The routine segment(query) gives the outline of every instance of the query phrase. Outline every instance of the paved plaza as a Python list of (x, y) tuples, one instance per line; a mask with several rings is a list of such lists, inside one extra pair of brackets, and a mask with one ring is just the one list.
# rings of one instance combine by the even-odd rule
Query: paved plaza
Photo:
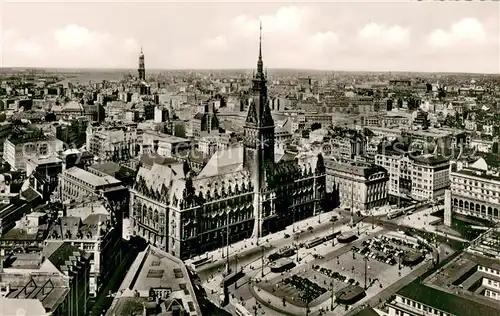
[[(293, 314), (302, 316), (305, 312), (306, 302), (299, 299), (301, 290), (289, 284), (283, 284), (284, 279), (289, 279), (294, 275), (314, 283), (318, 286), (325, 289), (325, 293), (320, 293), (308, 303), (311, 311), (316, 311), (330, 309), (332, 304), (331, 298), (332, 288), (335, 294), (346, 288), (349, 284), (358, 285), (363, 288), (365, 287), (365, 263), (364, 256), (350, 250), (344, 251), (347, 246), (349, 250), (353, 246), (361, 247), (363, 241), (372, 238), (371, 234), (347, 245), (343, 244), (337, 245), (336, 250), (340, 254), (327, 260), (312, 260), (295, 268), (288, 272), (280, 274), (267, 272), (265, 278), (261, 279), (259, 283), (255, 285), (255, 293), (262, 299), (266, 299), (276, 309), (285, 309), (289, 312), (295, 310)], [(424, 261), (412, 267), (399, 266), (398, 264), (392, 265), (370, 258), (366, 262), (366, 297), (352, 306), (360, 305), (365, 300), (378, 294), (388, 286), (396, 282), (426, 262)], [(334, 315), (343, 315), (347, 308), (334, 302)], [(402, 240), (409, 237), (392, 232), (386, 235), (390, 238), (397, 237)], [(328, 276), (327, 270), (336, 273), (337, 277)], [(323, 250), (328, 246), (318, 246), (318, 250)], [(399, 247), (409, 250), (404, 245)], [(330, 250), (334, 248), (329, 245)], [(285, 305), (282, 304), (285, 299)]]

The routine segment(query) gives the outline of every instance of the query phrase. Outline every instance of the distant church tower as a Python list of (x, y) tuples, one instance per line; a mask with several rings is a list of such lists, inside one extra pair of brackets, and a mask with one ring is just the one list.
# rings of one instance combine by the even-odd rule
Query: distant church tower
[(139, 80), (145, 81), (145, 69), (144, 54), (141, 46), (141, 51), (139, 57), (139, 63), (138, 72)]
[(253, 200), (255, 223), (253, 237), (258, 238), (262, 236), (262, 200), (267, 190), (267, 175), (272, 175), (274, 167), (274, 142), (275, 128), (269, 107), (266, 82), (266, 75), (264, 74), (262, 56), (262, 24), (260, 27), (259, 50), (259, 55), (257, 65), (257, 70), (252, 80), (252, 86), (250, 94), (252, 99), (249, 105), (247, 117), (244, 126), (244, 153), (243, 162), (244, 168), (250, 172), (251, 176), (251, 180), (254, 187), (254, 202)]

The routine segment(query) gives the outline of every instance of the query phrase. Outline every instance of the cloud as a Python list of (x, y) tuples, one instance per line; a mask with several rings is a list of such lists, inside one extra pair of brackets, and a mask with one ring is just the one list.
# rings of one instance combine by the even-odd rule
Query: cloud
[(88, 48), (97, 48), (101, 45), (107, 41), (111, 39), (111, 35), (105, 33), (93, 32), (84, 27), (75, 24), (71, 24), (59, 29), (54, 32), (54, 38), (59, 48), (65, 50)]
[(443, 48), (458, 45), (477, 45), (485, 43), (487, 37), (487, 33), (482, 23), (474, 18), (465, 18), (453, 24), (452, 24), (449, 30), (437, 29), (430, 33), (428, 37), (428, 43), (436, 48)]
[(332, 31), (327, 31), (325, 32), (319, 32), (313, 35), (310, 39), (308, 44), (311, 49), (317, 53), (321, 53), (337, 48), (339, 44), (339, 36), (336, 32)]
[(208, 48), (213, 50), (216, 51), (226, 51), (224, 50), (228, 49), (228, 43), (226, 37), (222, 35), (220, 35), (214, 38), (208, 39), (205, 43)]
[(34, 37), (21, 37), (13, 30), (6, 30), (1, 34), (0, 41), (1, 39), (0, 51), (2, 55), (3, 62), (5, 62), (5, 54), (9, 51), (17, 55), (24, 56), (26, 59), (33, 60), (45, 54), (44, 48), (42, 46), (40, 38)]
[(233, 24), (238, 31), (242, 31), (247, 36), (253, 36), (258, 34), (260, 22), (263, 24), (265, 33), (287, 33), (289, 34), (298, 31), (305, 26), (306, 26), (313, 13), (309, 7), (285, 6), (278, 9), (274, 14), (268, 15), (264, 15), (254, 18), (252, 18), (246, 15), (240, 15), (233, 19)]
[[(126, 3), (118, 11), (116, 5), (100, 4), (98, 10), (102, 15), (95, 15), (96, 5), (80, 4), (44, 3), (37, 6), (10, 2), (5, 5), (4, 23), (10, 30), (2, 30), (0, 45), (1, 65), (6, 66), (137, 68), (137, 56), (143, 44), (147, 68), (255, 68), (258, 51), (259, 25), (262, 21), (262, 46), (265, 68), (298, 68), (344, 70), (489, 71), (500, 71), (498, 57), (500, 53), (498, 4), (469, 2), (452, 7), (432, 3), (412, 4), (386, 4), (379, 1), (323, 3), (316, 2), (284, 4), (276, 2), (253, 4), (237, 1), (233, 3), (188, 3), (184, 4), (154, 3)], [(59, 16), (48, 20), (46, 16)], [(131, 20), (137, 25), (131, 28)]]
[(140, 48), (138, 42), (133, 38), (119, 38), (108, 33), (89, 29), (83, 26), (75, 24), (69, 24), (64, 26), (54, 29), (43, 37), (24, 36), (13, 31), (5, 31), (2, 36), (2, 49), (3, 63), (10, 66), (70, 67), (124, 67), (129, 66), (136, 61), (137, 55)]
[(410, 46), (410, 29), (397, 25), (389, 26), (372, 22), (366, 25), (358, 31), (357, 43), (359, 47), (371, 51), (376, 50), (385, 52), (388, 51), (399, 50), (407, 48)]
[[(265, 65), (278, 68), (295, 66), (300, 67), (324, 67), (330, 52), (334, 52), (340, 42), (340, 35), (334, 30), (330, 29), (314, 30), (314, 21), (320, 17), (320, 13), (310, 6), (285, 6), (278, 8), (273, 12), (261, 15), (254, 15), (240, 14), (229, 20), (229, 25), (224, 32), (205, 41), (205, 45), (213, 50), (224, 51), (224, 55), (216, 56), (210, 56), (214, 63), (218, 63), (222, 67), (253, 67), (257, 56), (260, 25), (262, 25), (262, 40), (264, 60)], [(239, 56), (238, 59), (227, 57), (229, 56)]]

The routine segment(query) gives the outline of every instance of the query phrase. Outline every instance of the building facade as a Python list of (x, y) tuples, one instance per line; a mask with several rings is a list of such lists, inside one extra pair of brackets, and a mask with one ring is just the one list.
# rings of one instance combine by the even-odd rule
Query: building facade
[(130, 124), (132, 125), (116, 126), (97, 126), (89, 125), (86, 132), (86, 142), (87, 150), (95, 156), (105, 160), (117, 161), (126, 160), (136, 156), (139, 152), (142, 144), (142, 133), (138, 130), (136, 125)]
[(348, 208), (352, 208), (357, 211), (368, 211), (376, 207), (384, 205), (388, 202), (387, 193), (387, 187), (389, 180), (389, 175), (386, 169), (379, 166), (360, 162), (341, 162), (330, 159), (326, 159), (325, 163), (326, 171), (326, 180), (327, 192), (338, 192), (342, 207)]
[(275, 161), (274, 144), (274, 124), (268, 102), (266, 80), (261, 53), (259, 53), (256, 73), (252, 81), (251, 93), (252, 97), (244, 127), (244, 137), (243, 146), (231, 146), (215, 153), (201, 172), (195, 177), (186, 164), (164, 166), (154, 165), (152, 169), (140, 168), (131, 196), (130, 210), (132, 233), (143, 238), (168, 253), (182, 259), (186, 259), (250, 237), (257, 239), (267, 234), (279, 231), (293, 223), (323, 212), (326, 206), (325, 168), (322, 155), (314, 156), (301, 160)]
[(388, 169), (390, 181), (389, 179), (388, 193), (394, 196), (409, 197), (418, 200), (434, 199), (444, 197), (445, 191), (449, 186), (450, 161), (447, 158), (433, 155), (422, 155), (399, 152), (390, 152), (386, 151), (385, 153), (380, 153), (375, 156), (375, 164)]
[(110, 212), (112, 225), (118, 229), (121, 236), (123, 218), (128, 217), (129, 197), (129, 191), (120, 181), (113, 177), (107, 175), (101, 177), (84, 170), (77, 167), (73, 167), (64, 171), (59, 176), (59, 197), (64, 202), (83, 202), (91, 200), (100, 199), (106, 202)]
[(453, 213), (461, 214), (496, 221), (500, 221), (500, 177), (494, 175), (488, 174), (487, 170), (471, 167), (467, 167), (457, 171), (451, 172), (450, 177), (451, 181), (450, 188), (445, 197), (445, 224), (451, 225), (451, 218)]
[(26, 161), (31, 158), (38, 157), (46, 157), (63, 150), (63, 142), (53, 137), (45, 136), (38, 131), (21, 131), (17, 134), (14, 134), (9, 138), (5, 140), (3, 150), (3, 159), (11, 166), (13, 170), (26, 170)]
[(83, 220), (79, 217), (73, 216), (65, 216), (58, 218), (56, 222), (50, 227), (47, 238), (46, 243), (51, 243), (66, 242), (90, 255), (89, 288), (90, 297), (96, 297), (103, 285), (107, 283), (120, 263), (120, 248), (119, 241), (121, 237), (118, 232), (118, 230), (111, 226), (111, 216), (105, 212), (99, 210), (103, 208), (102, 204), (84, 208), (90, 213)]

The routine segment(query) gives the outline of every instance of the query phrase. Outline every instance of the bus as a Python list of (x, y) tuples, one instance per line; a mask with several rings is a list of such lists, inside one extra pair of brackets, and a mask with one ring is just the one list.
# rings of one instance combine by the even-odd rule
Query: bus
[(319, 237), (314, 239), (313, 240), (308, 242), (306, 245), (306, 249), (309, 249), (317, 246), (325, 242), (325, 238), (323, 237)]
[(387, 213), (387, 217), (388, 219), (392, 219), (400, 216), (403, 215), (403, 211), (399, 209), (395, 209), (397, 210), (392, 210)]
[(234, 306), (236, 311), (236, 315), (241, 316), (253, 316), (244, 306), (239, 303), (233, 303), (233, 307)]

